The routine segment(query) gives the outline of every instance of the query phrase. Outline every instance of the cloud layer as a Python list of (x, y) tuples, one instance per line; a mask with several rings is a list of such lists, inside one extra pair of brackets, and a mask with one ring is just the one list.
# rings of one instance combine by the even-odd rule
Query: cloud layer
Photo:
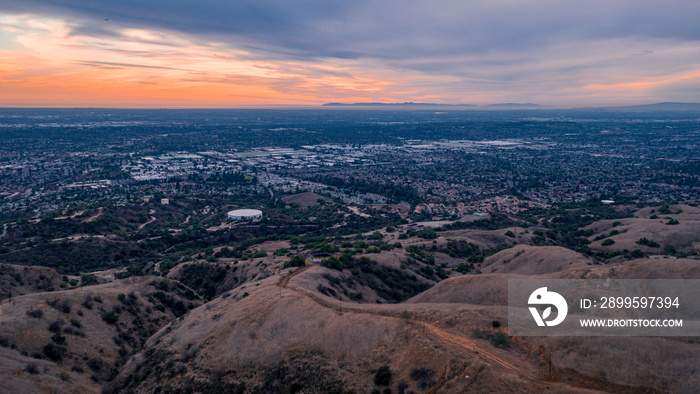
[[(113, 99), (130, 97), (142, 105), (174, 104), (195, 106), (280, 103), (311, 104), (329, 101), (427, 101), (457, 103), (538, 102), (548, 105), (598, 105), (669, 101), (700, 101), (700, 92), (687, 86), (697, 86), (700, 79), (700, 30), (697, 26), (700, 4), (692, 0), (655, 1), (641, 0), (599, 1), (510, 0), (488, 1), (424, 1), (408, 0), (358, 1), (276, 0), (238, 1), (207, 0), (99, 1), (36, 0), (0, 1), (0, 50), (3, 57), (0, 85), (28, 98), (45, 88), (65, 97), (102, 97), (109, 102), (110, 94), (92, 81), (126, 81)], [(0, 93), (0, 104), (9, 105), (12, 98)]]

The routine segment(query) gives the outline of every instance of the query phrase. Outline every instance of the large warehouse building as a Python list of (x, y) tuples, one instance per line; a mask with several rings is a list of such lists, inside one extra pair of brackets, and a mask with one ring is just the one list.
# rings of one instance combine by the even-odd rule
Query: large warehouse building
[(263, 215), (262, 211), (253, 209), (242, 209), (238, 210), (229, 211), (227, 214), (228, 219), (233, 221), (242, 220), (246, 220), (261, 219)]

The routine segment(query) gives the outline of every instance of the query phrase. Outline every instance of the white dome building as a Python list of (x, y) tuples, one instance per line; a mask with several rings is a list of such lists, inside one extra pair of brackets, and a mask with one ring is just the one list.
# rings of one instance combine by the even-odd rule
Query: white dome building
[(261, 219), (263, 215), (262, 211), (253, 209), (242, 209), (238, 210), (234, 210), (227, 213), (227, 218), (232, 221), (245, 220)]

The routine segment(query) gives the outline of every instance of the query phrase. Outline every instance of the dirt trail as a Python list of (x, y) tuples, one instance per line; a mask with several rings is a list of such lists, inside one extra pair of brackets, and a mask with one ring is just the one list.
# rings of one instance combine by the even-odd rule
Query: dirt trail
[(56, 220), (74, 219), (75, 218), (81, 215), (85, 212), (85, 210), (81, 210), (70, 215), (59, 216), (54, 218)]
[[(421, 324), (431, 336), (451, 348), (457, 348), (471, 352), (488, 364), (495, 364), (506, 370), (529, 380), (552, 387), (559, 388), (565, 391), (600, 393), (605, 391), (595, 390), (584, 387), (554, 381), (548, 378), (536, 375), (529, 371), (517, 366), (494, 353), (485, 345), (475, 340), (449, 332), (431, 324), (416, 320), (415, 324)], [(398, 319), (402, 319), (397, 312), (373, 310), (362, 307), (342, 305), (331, 303), (308, 290), (288, 286), (292, 278), (317, 265), (313, 264), (301, 268), (283, 277), (278, 284), (279, 287), (291, 290), (308, 297), (321, 306), (332, 309), (338, 314), (349, 313), (376, 315)]]
[[(279, 287), (284, 288), (288, 288), (288, 284), (291, 279), (301, 273), (317, 265), (312, 263), (308, 265), (306, 265), (306, 266), (296, 270), (289, 274), (283, 277), (278, 284)], [(297, 291), (296, 289), (292, 288), (291, 287), (292, 290)]]
[[(142, 224), (138, 227), (138, 231), (142, 229), (149, 224), (152, 223), (158, 219), (154, 216), (151, 216), (149, 220), (149, 221), (146, 222)], [(154, 212), (155, 214), (155, 210), (151, 209), (149, 212), (150, 215), (153, 215)]]
[(103, 212), (104, 208), (103, 207), (99, 207), (101, 208), (98, 208), (98, 212), (93, 216), (85, 220), (84, 222), (89, 223), (87, 222), (92, 222), (101, 216)]

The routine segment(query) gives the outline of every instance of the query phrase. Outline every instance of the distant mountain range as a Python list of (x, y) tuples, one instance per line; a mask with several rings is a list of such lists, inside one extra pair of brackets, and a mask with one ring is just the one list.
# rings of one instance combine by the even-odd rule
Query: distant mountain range
[(493, 104), (485, 105), (488, 107), (510, 107), (529, 108), (533, 108), (542, 107), (538, 104), (530, 103), (497, 103)]
[(461, 106), (476, 107), (476, 105), (470, 104), (449, 104), (427, 103), (417, 103), (413, 102), (393, 103), (374, 102), (364, 103), (344, 103), (334, 102), (321, 105), (324, 106)]
[(671, 102), (663, 102), (659, 103), (642, 105), (626, 106), (614, 107), (600, 108), (603, 109), (610, 110), (633, 111), (700, 111), (700, 103), (693, 103)]
[[(368, 103), (346, 103), (334, 102), (321, 105), (327, 107), (467, 107), (476, 109), (480, 108), (497, 109), (495, 108), (506, 109), (544, 109), (548, 108), (534, 103), (499, 103), (484, 105), (483, 106), (471, 104), (448, 104), (407, 102), (399, 103), (370, 102)], [(569, 108), (573, 109), (627, 111), (700, 111), (700, 103), (664, 102), (651, 104), (626, 106), (606, 107)]]
[(354, 103), (346, 103), (335, 102), (323, 104), (322, 106), (353, 107), (362, 107), (371, 106), (375, 107), (380, 106), (389, 106), (393, 107), (400, 106), (400, 107), (423, 106), (458, 107), (485, 107), (520, 108), (535, 108), (542, 107), (538, 104), (526, 103), (499, 103), (480, 106), (473, 104), (448, 104), (413, 102), (394, 103), (374, 102), (364, 103), (360, 102)]

